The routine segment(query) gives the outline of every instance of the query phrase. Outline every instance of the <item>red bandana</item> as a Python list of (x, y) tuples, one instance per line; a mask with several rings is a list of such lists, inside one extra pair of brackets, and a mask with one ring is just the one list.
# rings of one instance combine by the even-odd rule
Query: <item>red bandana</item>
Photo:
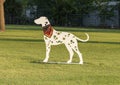
[(53, 29), (51, 25), (48, 25), (44, 27), (43, 28), (44, 35), (50, 38), (51, 37), (53, 33)]

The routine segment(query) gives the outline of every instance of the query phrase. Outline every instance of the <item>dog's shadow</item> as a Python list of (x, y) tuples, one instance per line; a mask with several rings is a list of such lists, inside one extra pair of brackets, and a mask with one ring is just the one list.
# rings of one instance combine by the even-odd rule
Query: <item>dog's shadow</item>
[[(34, 61), (30, 61), (30, 63), (37, 64), (55, 64), (59, 65), (57, 64), (62, 65), (81, 65), (77, 62), (73, 63), (75, 62), (72, 63), (69, 63), (69, 64), (66, 62), (55, 62), (51, 61), (47, 62), (44, 62), (40, 60), (32, 60)], [(83, 65), (87, 65), (91, 63), (86, 62), (85, 61)]]
[(45, 63), (40, 60), (32, 60), (34, 61), (30, 61), (30, 63), (39, 64), (48, 64), (46, 63)]
[(40, 60), (32, 60), (34, 61), (30, 61), (30, 63), (39, 64), (60, 64), (57, 62), (44, 62)]

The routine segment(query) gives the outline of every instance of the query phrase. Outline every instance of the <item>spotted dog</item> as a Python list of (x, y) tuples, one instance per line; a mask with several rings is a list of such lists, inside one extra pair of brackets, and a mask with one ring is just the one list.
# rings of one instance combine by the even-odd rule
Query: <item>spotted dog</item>
[(78, 48), (78, 44), (77, 39), (78, 41), (87, 42), (89, 39), (89, 35), (86, 33), (85, 33), (87, 37), (87, 39), (85, 40), (81, 39), (70, 33), (66, 32), (56, 31), (51, 25), (47, 17), (42, 16), (42, 17), (39, 18), (34, 20), (35, 23), (39, 25), (40, 23), (42, 26), (43, 31), (44, 35), (44, 38), (46, 46), (46, 58), (42, 61), (44, 62), (48, 62), (50, 49), (51, 49), (51, 45), (65, 44), (66, 47), (69, 52), (70, 56), (70, 58), (67, 62), (67, 63), (71, 63), (72, 62), (72, 58), (74, 54), (74, 50), (78, 55), (80, 60), (79, 64), (83, 64), (83, 60), (82, 55), (79, 50)]

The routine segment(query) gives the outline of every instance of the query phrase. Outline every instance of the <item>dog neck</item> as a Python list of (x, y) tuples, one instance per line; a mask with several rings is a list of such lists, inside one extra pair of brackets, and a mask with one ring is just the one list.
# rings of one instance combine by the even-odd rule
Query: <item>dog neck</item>
[(48, 25), (47, 25), (43, 27), (42, 28), (45, 36), (50, 38), (52, 36), (53, 32), (53, 28), (50, 24)]

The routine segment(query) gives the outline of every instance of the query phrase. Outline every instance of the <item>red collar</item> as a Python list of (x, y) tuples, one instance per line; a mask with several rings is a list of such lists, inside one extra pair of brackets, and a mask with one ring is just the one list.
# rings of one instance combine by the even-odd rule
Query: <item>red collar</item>
[(50, 38), (51, 37), (53, 33), (53, 29), (51, 25), (46, 25), (48, 26), (44, 26), (43, 29), (44, 35)]

